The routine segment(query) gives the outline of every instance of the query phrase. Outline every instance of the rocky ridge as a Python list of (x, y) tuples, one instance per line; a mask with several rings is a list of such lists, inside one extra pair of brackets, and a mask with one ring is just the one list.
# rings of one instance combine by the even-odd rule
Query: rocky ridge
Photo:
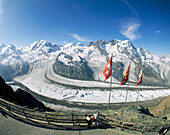
[(32, 95), (21, 89), (20, 88), (18, 89), (14, 92), (14, 91), (11, 86), (7, 85), (1, 76), (0, 77), (0, 98), (4, 99), (5, 100), (16, 104), (21, 106), (25, 106), (31, 109), (35, 109), (39, 111), (54, 111), (54, 110), (47, 107), (40, 101), (39, 101), (32, 96)]

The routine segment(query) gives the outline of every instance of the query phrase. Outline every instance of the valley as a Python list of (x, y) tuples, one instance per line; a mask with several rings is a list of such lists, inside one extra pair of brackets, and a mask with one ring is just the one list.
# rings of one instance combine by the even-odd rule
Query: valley
[[(109, 83), (107, 83), (96, 81), (87, 81), (75, 80), (63, 77), (54, 73), (52, 63), (47, 62), (49, 61), (45, 61), (43, 62), (39, 62), (35, 64), (31, 71), (24, 75), (19, 77), (17, 77), (13, 80), (20, 83), (28, 88), (32, 91), (40, 95), (50, 98), (59, 100), (76, 102), (87, 103), (104, 103), (104, 104), (108, 102), (108, 95), (110, 90), (109, 85)], [(140, 90), (140, 94), (139, 101), (144, 101), (153, 99), (170, 95), (170, 90), (168, 87), (164, 87), (142, 86), (138, 88), (136, 88), (135, 84), (131, 83), (130, 84), (129, 88), (126, 86), (120, 87), (118, 83), (112, 83), (112, 88), (111, 103), (117, 103), (124, 102), (126, 90), (129, 89), (128, 96), (128, 102), (132, 102), (136, 101), (137, 93), (138, 90)]]
[[(130, 41), (126, 40), (122, 41), (118, 40), (104, 41), (106, 40), (99, 40), (95, 42), (90, 42), (88, 46), (86, 46), (80, 43), (75, 44), (73, 43), (69, 43), (62, 45), (48, 42), (45, 40), (35, 41), (35, 42), (24, 48), (19, 49), (12, 45), (8, 44), (1, 44), (0, 51), (1, 63), (0, 74), (2, 71), (2, 77), (9, 81), (14, 80), (34, 93), (54, 100), (70, 102), (76, 102), (82, 104), (107, 104), (109, 92), (111, 89), (111, 103), (124, 103), (126, 92), (128, 90), (127, 102), (135, 102), (139, 90), (139, 100), (141, 102), (158, 98), (170, 95), (169, 81), (170, 67), (170, 57), (160, 57), (155, 55), (151, 55), (147, 50), (140, 48), (135, 48)], [(104, 68), (111, 54), (113, 52), (113, 71), (112, 86), (110, 90), (109, 78), (106, 82), (103, 82), (104, 78), (103, 73)], [(120, 82), (130, 61), (131, 63), (129, 84), (120, 87)], [(136, 88), (139, 73), (141, 68), (143, 69), (143, 73), (144, 75), (142, 85)], [(10, 65), (10, 69), (6, 67)]]

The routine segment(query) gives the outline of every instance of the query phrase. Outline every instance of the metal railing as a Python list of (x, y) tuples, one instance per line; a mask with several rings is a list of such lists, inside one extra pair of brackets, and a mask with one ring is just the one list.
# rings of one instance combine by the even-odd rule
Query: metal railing
[(51, 123), (58, 123), (73, 124), (73, 125), (82, 123), (86, 123), (85, 117), (84, 115), (70, 114), (65, 113), (61, 112), (42, 112), (36, 111), (33, 109), (28, 109), (30, 108), (20, 106), (13, 103), (11, 103), (0, 98), (0, 107), (11, 113), (20, 117), (37, 121)]
[[(72, 114), (68, 114), (63, 112), (42, 112), (36, 111), (33, 109), (28, 109), (30, 108), (20, 106), (10, 102), (4, 100), (0, 98), (0, 107), (5, 110), (13, 114), (26, 119), (34, 120), (40, 122), (44, 122), (54, 124), (68, 124), (73, 126), (76, 125), (85, 124), (86, 122), (85, 117), (82, 113), (82, 115), (78, 115), (73, 113)], [(100, 115), (100, 124), (101, 122), (102, 126), (109, 127), (107, 126), (114, 127), (118, 127), (127, 129), (134, 130), (142, 132), (155, 132), (159, 131), (160, 127), (164, 126), (165, 127), (170, 127), (170, 124), (166, 125), (142, 125), (134, 123), (126, 122), (124, 122), (120, 120), (108, 117), (107, 117), (104, 115)]]

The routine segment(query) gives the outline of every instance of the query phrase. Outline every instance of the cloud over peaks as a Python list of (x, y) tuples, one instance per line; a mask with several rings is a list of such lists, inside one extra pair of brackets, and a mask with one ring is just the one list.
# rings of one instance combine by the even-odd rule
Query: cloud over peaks
[(80, 37), (78, 34), (74, 33), (76, 34), (72, 34), (70, 35), (78, 41), (87, 42), (91, 42), (86, 38), (88, 37)]
[(122, 34), (126, 37), (132, 41), (136, 40), (142, 37), (142, 36), (139, 32), (138, 30), (141, 24), (133, 21), (134, 22), (131, 22), (123, 23), (121, 27), (121, 32), (120, 30), (121, 34)]

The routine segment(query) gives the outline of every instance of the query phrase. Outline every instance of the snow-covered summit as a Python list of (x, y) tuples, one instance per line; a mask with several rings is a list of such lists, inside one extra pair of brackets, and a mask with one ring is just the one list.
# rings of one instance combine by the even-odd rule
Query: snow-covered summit
[(63, 46), (63, 50), (71, 48), (75, 46), (76, 45), (72, 42), (70, 43), (68, 43)]
[(30, 53), (30, 51), (37, 54), (46, 54), (57, 51), (58, 50), (60, 50), (60, 46), (57, 44), (52, 43), (48, 42), (45, 40), (39, 40), (41, 41), (36, 41), (28, 46), (29, 47), (24, 48), (23, 51), (25, 52), (29, 51)]
[(14, 46), (10, 44), (0, 44), (0, 63), (4, 64), (5, 65), (16, 65), (19, 61), (20, 63), (23, 62), (23, 59), (19, 56), (23, 53), (21, 51)]
[(7, 55), (16, 54), (20, 54), (22, 53), (18, 50), (20, 49), (18, 49), (13, 45), (9, 44), (5, 44), (3, 43), (1, 44), (0, 45), (0, 55)]
[(139, 58), (137, 59), (141, 59), (138, 57), (140, 57), (138, 53), (136, 48), (134, 47), (130, 41), (126, 40), (123, 41), (119, 40), (110, 40), (112, 41), (98, 40), (100, 41), (92, 42), (88, 45), (91, 46), (95, 46), (93, 47), (97, 49), (104, 55), (108, 55), (112, 53), (114, 57), (115, 57), (117, 61), (122, 61), (122, 57), (123, 59), (127, 58), (131, 58), (131, 60), (134, 60), (134, 57)]
[(140, 48), (137, 49), (137, 50), (140, 56), (142, 61), (149, 60), (153, 60), (153, 56), (150, 54), (148, 50)]

